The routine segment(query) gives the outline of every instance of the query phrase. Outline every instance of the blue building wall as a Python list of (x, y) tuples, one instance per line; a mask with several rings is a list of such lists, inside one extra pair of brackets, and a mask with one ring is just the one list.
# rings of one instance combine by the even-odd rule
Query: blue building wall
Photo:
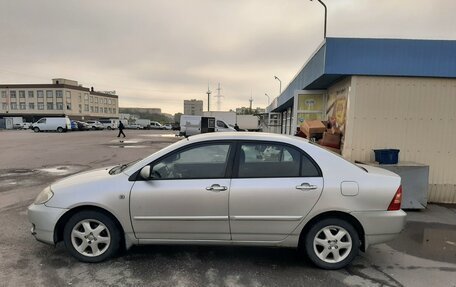
[(381, 76), (435, 77), (456, 78), (456, 41), (442, 40), (416, 40), (394, 39), (370, 39), (348, 38), (327, 38), (325, 42), (291, 82), (277, 99), (277, 106), (270, 109), (276, 111), (283, 110), (292, 104), (292, 99), (296, 90), (309, 89), (307, 90), (325, 89), (343, 77), (354, 75)]

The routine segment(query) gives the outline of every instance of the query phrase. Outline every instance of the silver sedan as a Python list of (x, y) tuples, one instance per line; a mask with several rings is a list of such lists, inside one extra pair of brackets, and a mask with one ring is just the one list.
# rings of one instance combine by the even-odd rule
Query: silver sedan
[(403, 229), (406, 215), (401, 209), (401, 181), (399, 176), (383, 169), (362, 165), (355, 165), (334, 154), (300, 138), (269, 134), (236, 132), (238, 133), (216, 133), (193, 136), (171, 145), (137, 162), (80, 173), (54, 183), (42, 191), (28, 210), (29, 220), (32, 224), (32, 233), (37, 240), (51, 244), (63, 241), (70, 254), (84, 262), (99, 262), (115, 255), (120, 249), (143, 244), (206, 244), (299, 247), (316, 266), (327, 269), (337, 269), (345, 266), (370, 245), (391, 240)]

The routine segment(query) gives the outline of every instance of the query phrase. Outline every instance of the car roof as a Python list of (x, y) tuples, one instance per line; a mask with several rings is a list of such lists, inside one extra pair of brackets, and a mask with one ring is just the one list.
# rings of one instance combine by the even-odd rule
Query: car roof
[(299, 137), (287, 135), (278, 134), (261, 132), (216, 132), (214, 133), (206, 133), (192, 136), (188, 138), (191, 141), (196, 141), (219, 140), (259, 140), (270, 141), (293, 142), (297, 141), (303, 143), (301, 141), (308, 142), (308, 140)]

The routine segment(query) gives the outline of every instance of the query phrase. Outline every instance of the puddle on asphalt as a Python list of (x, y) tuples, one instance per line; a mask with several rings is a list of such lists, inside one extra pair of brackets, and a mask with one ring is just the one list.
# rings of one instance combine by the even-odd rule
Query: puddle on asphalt
[(81, 170), (81, 167), (77, 166), (73, 166), (61, 165), (62, 166), (47, 167), (39, 169), (36, 169), (39, 171), (57, 175), (64, 175), (71, 174), (77, 172)]
[(116, 148), (146, 148), (149, 146), (141, 145), (111, 145), (107, 147)]
[(59, 177), (74, 174), (87, 168), (87, 166), (71, 165), (61, 165), (57, 166), (46, 166), (39, 169), (8, 169), (0, 170), (0, 192), (3, 192), (22, 187), (28, 187), (38, 185), (49, 181), (50, 178), (55, 177)]
[(140, 142), (144, 140), (135, 139), (131, 139), (133, 140), (113, 140), (109, 141), (112, 143), (127, 144), (135, 144)]
[(393, 241), (386, 243), (395, 250), (417, 257), (443, 262), (456, 263), (456, 225), (450, 225), (435, 223), (428, 223), (408, 221), (404, 231)]
[(177, 137), (177, 134), (141, 134), (138, 136), (149, 137), (169, 137), (173, 138)]

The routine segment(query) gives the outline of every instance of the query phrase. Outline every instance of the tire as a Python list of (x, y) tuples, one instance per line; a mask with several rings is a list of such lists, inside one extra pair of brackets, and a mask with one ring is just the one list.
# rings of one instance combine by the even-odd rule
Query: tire
[(95, 211), (82, 211), (75, 214), (69, 219), (64, 228), (64, 232), (63, 237), (65, 246), (69, 253), (78, 260), (83, 262), (94, 263), (101, 262), (116, 255), (120, 249), (121, 234), (113, 219), (105, 214)]
[(34, 127), (33, 130), (33, 131), (37, 133), (41, 131), (40, 130), (38, 127)]
[(315, 223), (308, 231), (304, 238), (305, 241), (303, 242), (307, 256), (314, 265), (323, 269), (333, 270), (342, 268), (348, 265), (358, 254), (360, 246), (359, 236), (356, 230), (351, 224), (344, 220), (335, 218), (327, 218)]
[(62, 133), (64, 131), (62, 127), (58, 127), (57, 130), (58, 133)]
[(108, 125), (107, 130), (111, 130), (113, 129), (109, 126)]

